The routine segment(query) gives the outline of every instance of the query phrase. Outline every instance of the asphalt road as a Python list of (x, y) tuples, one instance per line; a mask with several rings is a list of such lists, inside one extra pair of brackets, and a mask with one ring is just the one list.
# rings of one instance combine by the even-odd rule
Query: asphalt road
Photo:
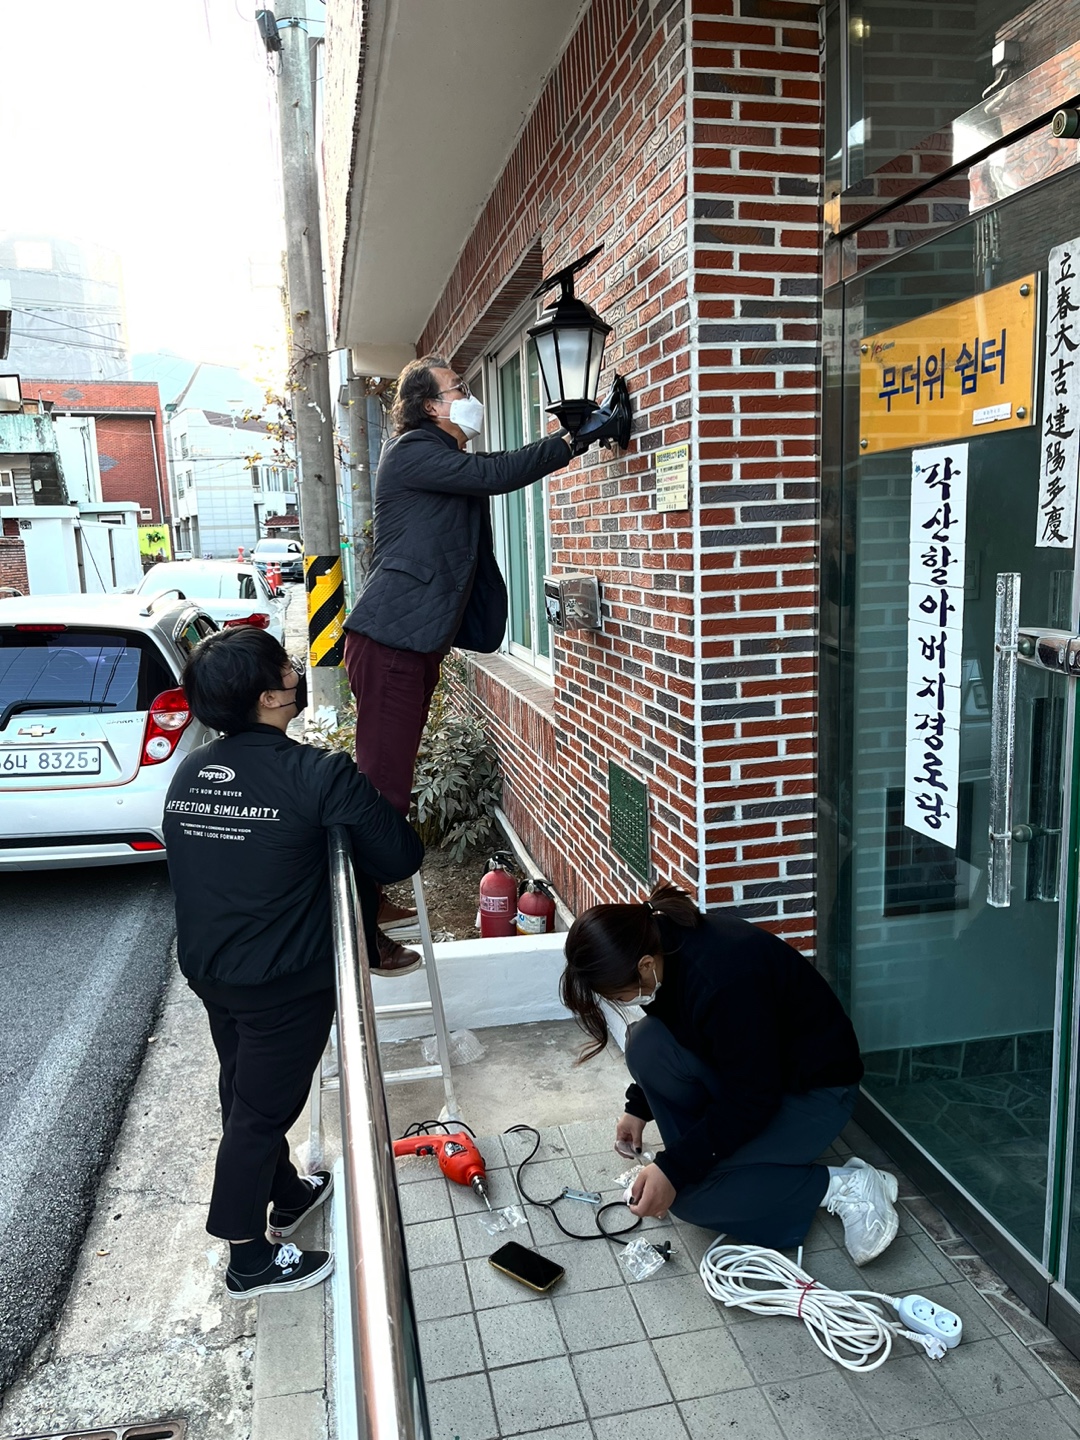
[(98, 1180), (108, 1160), (163, 992), (174, 925), (172, 896), (164, 863), (0, 876), (0, 1392), (59, 1314), (93, 1206)]

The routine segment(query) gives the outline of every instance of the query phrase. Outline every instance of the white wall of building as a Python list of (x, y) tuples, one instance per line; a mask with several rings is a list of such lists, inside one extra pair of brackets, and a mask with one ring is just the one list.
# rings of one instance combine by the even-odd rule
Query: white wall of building
[[(273, 478), (281, 479), (282, 470), (273, 463), (273, 440), (265, 432), (210, 420), (202, 410), (185, 409), (170, 416), (167, 424), (169, 457), (174, 491), (175, 543), (177, 550), (212, 558), (232, 558), (241, 546), (249, 553), (263, 533), (262, 527), (267, 517), (296, 509), (296, 489), (274, 489)], [(255, 455), (258, 474), (253, 477), (252, 459)]]
[(92, 504), (101, 501), (100, 471), (96, 435), (96, 422), (93, 416), (60, 416), (53, 416), (53, 426), (57, 439), (62, 468), (69, 499)]
[(5, 510), (5, 516), (18, 520), (20, 538), (24, 541), (30, 593), (34, 595), (51, 594), (106, 593), (136, 585), (142, 576), (138, 539), (138, 505), (130, 501), (114, 505), (28, 506)]

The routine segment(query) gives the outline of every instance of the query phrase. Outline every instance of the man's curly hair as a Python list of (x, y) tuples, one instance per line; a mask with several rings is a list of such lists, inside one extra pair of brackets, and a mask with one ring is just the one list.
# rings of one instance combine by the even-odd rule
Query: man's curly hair
[(395, 398), (391, 412), (391, 419), (395, 435), (420, 426), (425, 421), (431, 419), (425, 409), (425, 401), (439, 399), (439, 384), (433, 372), (437, 369), (452, 369), (447, 360), (438, 354), (429, 354), (408, 363), (399, 375)]

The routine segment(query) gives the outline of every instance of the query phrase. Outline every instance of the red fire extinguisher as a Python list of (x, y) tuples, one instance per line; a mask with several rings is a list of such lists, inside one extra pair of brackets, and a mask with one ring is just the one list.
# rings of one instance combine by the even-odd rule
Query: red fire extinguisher
[(517, 902), (516, 931), (519, 935), (554, 933), (556, 908), (554, 898), (546, 882), (539, 879), (530, 879), (522, 890)]
[(515, 919), (517, 904), (518, 883), (514, 873), (514, 857), (508, 852), (497, 851), (489, 858), (487, 871), (481, 878), (478, 923), (483, 938), (507, 937), (515, 934)]

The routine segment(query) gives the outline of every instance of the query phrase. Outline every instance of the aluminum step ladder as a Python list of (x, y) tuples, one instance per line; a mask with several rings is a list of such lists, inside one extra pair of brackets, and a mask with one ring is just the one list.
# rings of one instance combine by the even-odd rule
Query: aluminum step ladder
[[(396, 1003), (375, 1004), (376, 1019), (399, 1019), (431, 1016), (438, 1062), (382, 1072), (385, 1085), (402, 1084), (441, 1077), (445, 1099), (444, 1109), (438, 1118), (445, 1121), (462, 1119), (453, 1085), (449, 1039), (422, 878), (419, 870), (412, 878), (416, 917), (384, 928), (398, 942), (414, 947), (419, 945), (428, 992), (428, 1000)], [(322, 1164), (323, 1154), (322, 1117), (322, 1094), (339, 1090), (335, 1034), (333, 1030), (323, 1060), (313, 1079), (309, 1104), (310, 1125), (309, 1158), (313, 1166)], [(383, 979), (378, 987), (389, 994), (389, 988), (402, 982), (397, 979)]]

